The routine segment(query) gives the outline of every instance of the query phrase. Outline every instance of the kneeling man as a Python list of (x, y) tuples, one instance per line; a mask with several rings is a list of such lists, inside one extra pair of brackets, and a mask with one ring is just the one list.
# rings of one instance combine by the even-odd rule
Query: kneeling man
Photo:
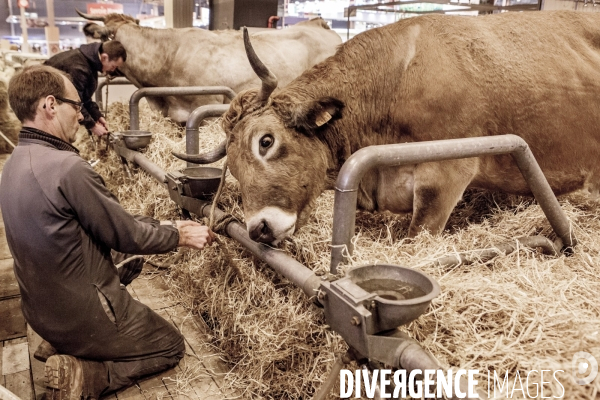
[(185, 350), (183, 338), (176, 328), (147, 307), (132, 298), (124, 286), (139, 274), (141, 262), (127, 264), (117, 270), (110, 252), (137, 254), (165, 253), (181, 245), (201, 250), (212, 242), (213, 234), (207, 227), (191, 221), (162, 222), (146, 217), (134, 216), (126, 212), (105, 186), (103, 180), (79, 154), (72, 145), (81, 119), (81, 102), (77, 91), (65, 73), (48, 66), (36, 66), (25, 69), (10, 80), (9, 99), (11, 107), (23, 125), (18, 145), (4, 167), (0, 183), (0, 203), (9, 247), (14, 259), (14, 270), (21, 290), (23, 315), (33, 329), (57, 351), (47, 359), (45, 369), (50, 398), (74, 400), (90, 398), (94, 399), (128, 385), (138, 378), (175, 366), (183, 356)]

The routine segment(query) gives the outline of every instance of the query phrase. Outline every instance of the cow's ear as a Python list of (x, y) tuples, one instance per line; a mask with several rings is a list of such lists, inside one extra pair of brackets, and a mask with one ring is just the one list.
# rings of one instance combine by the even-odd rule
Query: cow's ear
[(315, 134), (321, 128), (337, 119), (342, 118), (342, 111), (344, 107), (344, 103), (337, 99), (330, 97), (325, 97), (318, 100), (306, 102), (297, 105), (291, 116), (289, 123), (292, 127), (302, 132), (310, 135)]

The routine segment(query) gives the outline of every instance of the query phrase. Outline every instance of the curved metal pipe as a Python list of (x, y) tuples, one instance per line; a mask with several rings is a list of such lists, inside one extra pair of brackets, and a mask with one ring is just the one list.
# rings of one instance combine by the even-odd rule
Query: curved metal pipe
[(225, 113), (229, 109), (229, 105), (223, 104), (214, 104), (198, 107), (192, 112), (188, 118), (186, 125), (186, 154), (183, 158), (179, 152), (176, 156), (182, 159), (189, 161), (187, 166), (193, 166), (193, 163), (207, 164), (217, 161), (226, 155), (225, 148), (225, 142), (223, 142), (215, 149), (204, 154), (193, 157), (187, 160), (188, 155), (197, 155), (199, 151), (199, 128), (204, 119), (212, 117), (218, 117)]
[(129, 149), (123, 144), (115, 144), (114, 148), (118, 155), (124, 158), (128, 161), (134, 162), (146, 171), (153, 177), (161, 183), (164, 184), (166, 183), (166, 172), (147, 158), (142, 154), (140, 152)]
[(95, 92), (95, 99), (96, 103), (103, 104), (103, 99), (102, 90), (104, 86), (111, 85), (133, 85), (133, 83), (124, 77), (118, 77), (107, 80), (109, 79), (104, 79), (99, 82), (97, 88)]
[[(368, 335), (369, 357), (400, 369), (405, 369), (409, 375), (412, 370), (431, 370), (444, 372), (444, 370), (434, 358), (417, 341), (398, 329), (375, 335)], [(476, 396), (472, 397), (468, 397), (468, 383), (466, 379), (461, 379), (459, 383), (459, 390), (466, 395), (459, 398), (454, 387), (452, 399), (464, 398), (469, 399), (488, 399), (487, 394), (481, 390), (476, 390)]]
[(338, 264), (347, 261), (347, 254), (352, 254), (353, 249), (351, 241), (355, 228), (355, 213), (347, 211), (356, 209), (358, 186), (365, 173), (375, 167), (404, 165), (463, 158), (510, 153), (514, 158), (520, 170), (558, 237), (568, 246), (574, 246), (576, 241), (573, 235), (570, 222), (563, 211), (527, 144), (522, 138), (512, 134), (495, 136), (385, 145), (362, 148), (348, 158), (340, 170), (335, 189), (333, 233), (331, 262), (330, 267), (331, 273), (336, 274)]
[[(434, 265), (445, 267), (455, 266), (460, 264), (469, 265), (477, 261), (485, 262), (494, 258), (499, 255), (507, 255), (517, 250), (517, 243), (503, 243), (497, 245), (493, 248), (489, 249), (478, 250), (466, 253), (459, 253), (452, 255), (441, 257), (434, 261)], [(523, 237), (515, 239), (522, 245), (531, 248), (541, 248), (543, 253), (549, 255), (558, 256), (562, 248), (562, 240), (558, 239), (558, 243), (554, 243), (546, 237), (540, 236), (534, 236), (530, 237)]]
[[(282, 251), (254, 241), (249, 237), (245, 226), (236, 221), (230, 221), (225, 229), (227, 234), (240, 243), (257, 257), (264, 261), (274, 270), (289, 280), (295, 285), (299, 287), (310, 297), (316, 296), (321, 280), (314, 272), (300, 263), (292, 257)], [(197, 214), (210, 218), (210, 213), (211, 203), (187, 197), (181, 197), (182, 201), (181, 207)], [(215, 219), (220, 220), (227, 216), (222, 210), (215, 208)]]
[(154, 96), (176, 96), (199, 95), (224, 95), (230, 99), (230, 100), (234, 98), (236, 94), (231, 88), (224, 86), (192, 86), (190, 87), (160, 87), (142, 88), (133, 93), (130, 99), (129, 105), (130, 113), (130, 130), (139, 130), (139, 102), (143, 97)]

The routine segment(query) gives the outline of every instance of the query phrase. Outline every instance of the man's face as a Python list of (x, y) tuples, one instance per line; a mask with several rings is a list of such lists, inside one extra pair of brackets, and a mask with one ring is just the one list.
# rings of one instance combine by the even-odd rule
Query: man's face
[(108, 54), (104, 53), (102, 55), (101, 53), (102, 71), (104, 73), (110, 73), (114, 72), (117, 68), (120, 68), (123, 64), (123, 60), (120, 56), (118, 59), (114, 60), (109, 60)]
[[(64, 101), (57, 100), (57, 119), (63, 134), (63, 139), (70, 143), (75, 142), (76, 134), (79, 128), (79, 121), (84, 119), (81, 113), (81, 108), (77, 105)], [(75, 102), (81, 102), (77, 91), (69, 79), (63, 76), (65, 84), (65, 94), (64, 99), (71, 100)]]

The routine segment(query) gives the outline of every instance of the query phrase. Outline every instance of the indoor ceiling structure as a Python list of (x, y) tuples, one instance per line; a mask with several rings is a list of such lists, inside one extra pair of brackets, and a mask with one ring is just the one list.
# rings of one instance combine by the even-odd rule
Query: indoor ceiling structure
[[(346, 14), (349, 17), (356, 13), (357, 10), (367, 10), (379, 12), (404, 13), (424, 14), (431, 13), (438, 13), (474, 11), (481, 13), (489, 13), (507, 11), (533, 11), (541, 9), (541, 0), (518, 0), (514, 1), (506, 0), (502, 1), (486, 0), (481, 1), (461, 0), (452, 1), (446, 0), (407, 0), (405, 1), (395, 1), (350, 5)], [(424, 10), (419, 10), (410, 6), (416, 4), (429, 4), (439, 6), (432, 9)]]

